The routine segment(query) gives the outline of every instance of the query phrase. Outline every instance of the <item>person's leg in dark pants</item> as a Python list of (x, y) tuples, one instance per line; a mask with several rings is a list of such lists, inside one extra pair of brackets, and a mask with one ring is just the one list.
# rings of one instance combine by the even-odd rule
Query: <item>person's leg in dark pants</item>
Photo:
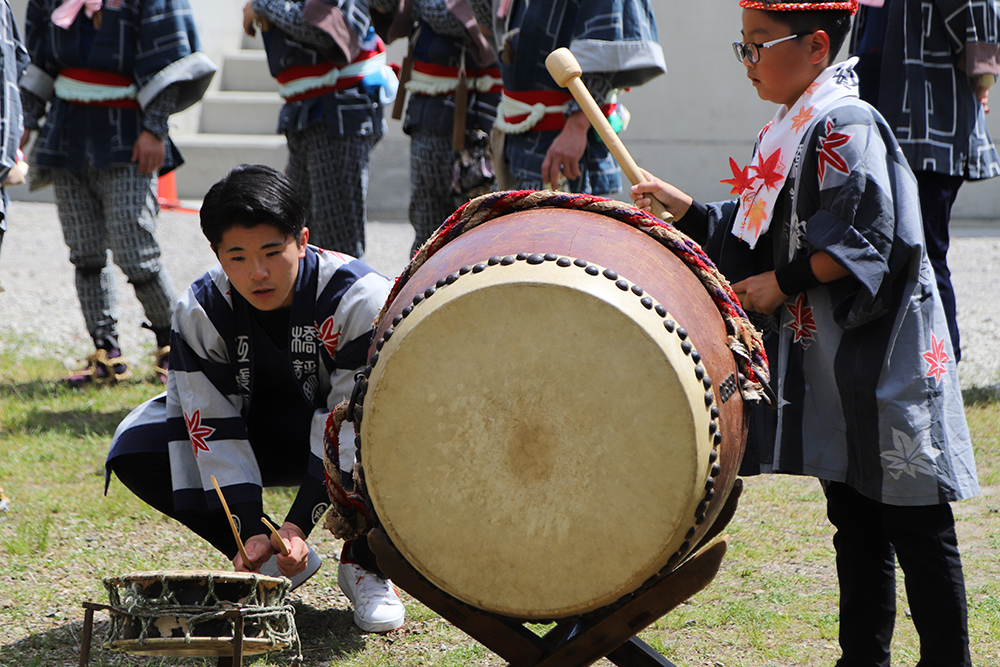
[(960, 187), (964, 181), (963, 177), (947, 175), (929, 171), (919, 171), (914, 173), (917, 179), (927, 254), (935, 273), (935, 277), (947, 320), (956, 362), (961, 358), (960, 335), (957, 322), (956, 300), (947, 263), (947, 254), (950, 243), (950, 234), (949, 230), (951, 211)]
[(840, 622), (839, 639), (842, 651), (842, 658), (836, 663), (837, 667), (890, 667), (890, 646), (895, 620), (895, 562), (893, 548), (884, 533), (880, 504), (866, 498), (845, 484), (831, 482), (826, 487), (828, 517), (837, 530), (833, 540), (836, 552), (836, 560), (840, 591)]
[(168, 453), (137, 453), (120, 455), (112, 460), (112, 469), (120, 481), (141, 500), (162, 513), (178, 521), (206, 540), (230, 560), (234, 558), (238, 549), (225, 513), (222, 509), (215, 510), (178, 512), (174, 510), (172, 481)]
[(967, 620), (967, 604), (962, 567), (952, 511), (948, 504), (928, 506), (906, 507), (883, 505), (886, 529), (895, 548), (904, 577), (908, 601), (914, 623), (920, 638), (920, 660), (916, 667), (971, 667)]

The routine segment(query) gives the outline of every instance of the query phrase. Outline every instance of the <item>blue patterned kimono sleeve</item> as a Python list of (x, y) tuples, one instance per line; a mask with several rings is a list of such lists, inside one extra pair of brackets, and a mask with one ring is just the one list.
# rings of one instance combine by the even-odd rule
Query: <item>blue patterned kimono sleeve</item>
[(641, 85), (666, 71), (665, 61), (660, 44), (652, 6), (648, 0), (605, 0), (601, 2), (581, 2), (573, 38), (568, 46), (576, 57), (584, 73), (603, 72), (608, 74), (612, 88), (624, 88)]
[(821, 249), (849, 272), (852, 279), (838, 281), (829, 285), (836, 320), (845, 329), (867, 323), (887, 313), (892, 307), (892, 293), (895, 277), (912, 263), (914, 253), (919, 257), (923, 243), (920, 231), (907, 221), (918, 220), (916, 182), (900, 152), (887, 150), (887, 146), (896, 147), (891, 132), (877, 124), (873, 110), (864, 102), (853, 100), (830, 112), (818, 121), (805, 145), (798, 200), (819, 201), (819, 207), (806, 219), (792, 221), (789, 256)]
[[(19, 83), (29, 63), (27, 52), (21, 40), (17, 24), (9, 5), (6, 0), (0, 8), (0, 28), (3, 38), (0, 42), (0, 56), (2, 56), (2, 81), (3, 89), (0, 95), (0, 182), (5, 177), (7, 172), (16, 164), (17, 152), (23, 131), (22, 110), (19, 89)], [(0, 209), (0, 214), (5, 214), (5, 210)]]
[(29, 0), (26, 12), (25, 23), (24, 43), (31, 61), (21, 82), (22, 89), (34, 94), (43, 102), (49, 102), (54, 96), (53, 81), (60, 68), (52, 56), (48, 41), (48, 35), (51, 25), (39, 0)]
[(208, 57), (200, 51), (200, 44), (190, 7), (187, 0), (145, 0), (142, 4), (140, 18), (139, 37), (135, 53), (134, 74), (139, 90), (136, 97), (143, 109), (170, 84), (179, 84), (176, 111), (181, 111), (193, 105), (203, 97), (217, 69)]

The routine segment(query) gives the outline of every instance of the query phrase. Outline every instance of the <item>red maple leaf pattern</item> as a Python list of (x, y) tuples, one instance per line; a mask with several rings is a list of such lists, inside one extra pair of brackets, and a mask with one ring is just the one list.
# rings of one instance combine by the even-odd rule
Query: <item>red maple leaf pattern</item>
[(821, 184), (824, 178), (827, 165), (845, 174), (849, 173), (849, 168), (846, 162), (837, 150), (849, 141), (850, 135), (843, 134), (837, 132), (831, 133), (832, 125), (832, 120), (827, 122), (827, 136), (822, 142), (818, 163), (818, 173)]
[(950, 358), (944, 349), (945, 343), (944, 339), (937, 339), (932, 332), (931, 337), (931, 350), (922, 354), (923, 359), (928, 362), (929, 366), (926, 376), (935, 378), (935, 385), (940, 384), (942, 375), (946, 375), (947, 371), (946, 365)]
[(211, 451), (206, 443), (206, 439), (214, 433), (216, 429), (211, 427), (202, 425), (201, 422), (200, 410), (196, 410), (191, 416), (184, 414), (185, 422), (196, 458), (200, 451)]
[(793, 343), (798, 343), (801, 341), (804, 348), (808, 347), (811, 342), (815, 340), (814, 332), (818, 331), (812, 313), (813, 309), (805, 304), (805, 295), (800, 293), (797, 297), (795, 303), (791, 305), (786, 305), (793, 320), (783, 325), (793, 331), (794, 335)]
[(720, 183), (733, 185), (730, 194), (741, 194), (749, 188), (756, 177), (749, 175), (749, 165), (740, 170), (736, 161), (732, 158), (729, 159), (734, 178), (720, 181)]
[(332, 315), (324, 321), (322, 325), (317, 325), (316, 327), (319, 337), (331, 358), (335, 356), (342, 333), (337, 331), (335, 322)]
[(808, 109), (803, 106), (797, 114), (792, 119), (792, 126), (795, 131), (798, 132), (802, 130), (814, 116), (813, 111), (815, 107), (811, 105)]
[(761, 232), (761, 225), (766, 221), (766, 202), (758, 197), (750, 207), (746, 215), (746, 224), (754, 233), (755, 238), (760, 236)]
[(781, 172), (782, 166), (780, 159), (781, 150), (779, 148), (765, 160), (758, 153), (758, 164), (753, 168), (768, 189), (773, 189), (782, 182), (784, 176)]

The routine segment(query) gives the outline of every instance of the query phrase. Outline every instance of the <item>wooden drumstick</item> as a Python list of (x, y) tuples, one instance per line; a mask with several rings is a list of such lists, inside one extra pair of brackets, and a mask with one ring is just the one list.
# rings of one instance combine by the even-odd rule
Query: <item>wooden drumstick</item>
[[(594, 100), (589, 91), (580, 79), (583, 70), (569, 49), (562, 47), (550, 53), (545, 62), (547, 69), (557, 84), (569, 90), (622, 169), (628, 179), (634, 185), (647, 180)], [(650, 194), (652, 213), (663, 220), (672, 220), (673, 216), (668, 212), (661, 202)]]
[(283, 556), (288, 556), (290, 553), (278, 531), (272, 523), (265, 517), (261, 517), (262, 522), (272, 533), (278, 540), (280, 550)]
[(211, 475), (210, 477), (217, 493), (230, 524), (233, 534), (244, 563), (245, 567), (250, 568), (252, 564), (245, 550), (244, 546), (221, 489), (214, 475)]

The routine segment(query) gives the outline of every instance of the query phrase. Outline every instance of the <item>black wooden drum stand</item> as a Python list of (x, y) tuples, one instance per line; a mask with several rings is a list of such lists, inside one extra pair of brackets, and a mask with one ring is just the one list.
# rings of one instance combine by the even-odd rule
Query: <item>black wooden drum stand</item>
[(599, 610), (590, 618), (561, 620), (544, 636), (537, 635), (524, 625), (526, 621), (484, 612), (459, 601), (431, 584), (406, 561), (380, 529), (372, 530), (367, 537), (384, 573), (399, 587), (508, 662), (510, 667), (583, 667), (605, 657), (620, 667), (677, 667), (635, 635), (707, 586), (717, 573), (729, 541), (725, 536), (706, 546), (720, 534), (734, 514), (742, 488), (742, 480), (737, 479), (723, 509), (712, 526), (687, 560), (646, 589), (636, 592), (628, 602)]

